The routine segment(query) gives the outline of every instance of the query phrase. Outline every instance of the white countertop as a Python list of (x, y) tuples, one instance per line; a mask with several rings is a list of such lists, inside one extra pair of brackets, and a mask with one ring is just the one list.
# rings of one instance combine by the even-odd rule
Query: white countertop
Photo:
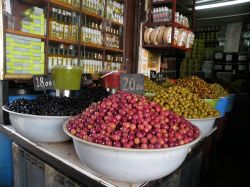
[(71, 141), (59, 143), (49, 143), (33, 142), (24, 137), (15, 131), (13, 127), (10, 125), (7, 126), (1, 126), (4, 127), (4, 128), (30, 144), (34, 146), (40, 150), (48, 154), (61, 161), (65, 164), (71, 167), (85, 175), (97, 181), (106, 186), (115, 187), (135, 187), (144, 186), (141, 184), (133, 184), (120, 182), (108, 179), (92, 170), (88, 167), (85, 163), (81, 162), (76, 153), (74, 147), (73, 142)]

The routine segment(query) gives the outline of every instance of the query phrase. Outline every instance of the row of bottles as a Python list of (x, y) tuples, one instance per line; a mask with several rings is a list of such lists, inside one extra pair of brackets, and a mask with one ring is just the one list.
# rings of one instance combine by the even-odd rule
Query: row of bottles
[(107, 0), (107, 9), (106, 18), (112, 20), (116, 21), (122, 24), (123, 24), (123, 22), (124, 16), (123, 18), (124, 12), (124, 5), (115, 1), (116, 0)]
[(60, 46), (50, 46), (49, 49), (48, 66), (48, 72), (51, 73), (52, 67), (58, 65), (69, 66), (73, 66), (78, 65), (77, 52), (73, 45), (66, 47), (62, 44), (58, 45)]
[(104, 65), (104, 69), (107, 70), (121, 70), (121, 64), (123, 60), (123, 57), (117, 54), (107, 54), (105, 60)]
[(98, 74), (103, 70), (103, 63), (102, 65), (103, 56), (101, 52), (85, 51), (85, 54), (82, 50), (81, 55), (80, 65), (83, 67), (83, 73)]
[(106, 32), (106, 37), (105, 44), (107, 47), (118, 48), (120, 48), (120, 40), (119, 36), (107, 33)]
[(102, 31), (101, 33), (102, 28), (102, 24), (100, 24), (93, 22), (87, 22), (86, 26), (82, 26), (81, 31), (81, 41), (84, 42), (88, 42), (97, 44), (102, 45), (103, 40)]
[(82, 6), (83, 12), (84, 10), (95, 13), (97, 15), (104, 17), (104, 7), (105, 1), (103, 0), (83, 0), (83, 4)]
[[(100, 73), (104, 70), (121, 70), (121, 66), (123, 59), (123, 57), (119, 54), (107, 54), (103, 65), (103, 56), (102, 52), (85, 51), (81, 51), (80, 64), (83, 68), (83, 73), (99, 74)], [(48, 68), (48, 72), (51, 73), (53, 67), (57, 65), (68, 66), (74, 66), (78, 65), (77, 51), (75, 47), (73, 45), (65, 46), (61, 44), (57, 46), (51, 46), (49, 47)]]
[(52, 10), (50, 18), (50, 27), (49, 36), (54, 37), (61, 39), (71, 40), (76, 41), (78, 37), (78, 33), (77, 16), (75, 12), (71, 12), (56, 8), (52, 8)]
[(80, 8), (81, 5), (80, 0), (58, 0), (64, 3), (68, 4), (76, 8)]

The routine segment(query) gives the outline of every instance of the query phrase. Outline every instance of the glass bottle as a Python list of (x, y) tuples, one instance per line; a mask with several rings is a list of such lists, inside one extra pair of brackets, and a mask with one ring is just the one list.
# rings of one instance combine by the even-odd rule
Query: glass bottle
[(69, 26), (68, 17), (68, 13), (66, 10), (64, 18), (64, 26), (63, 35), (63, 39), (66, 39), (66, 41), (69, 37)]

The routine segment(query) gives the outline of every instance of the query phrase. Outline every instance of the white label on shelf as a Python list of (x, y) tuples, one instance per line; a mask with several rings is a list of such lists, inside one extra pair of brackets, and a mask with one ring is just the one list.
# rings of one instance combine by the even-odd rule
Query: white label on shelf
[(245, 65), (239, 65), (238, 68), (238, 70), (247, 70), (247, 66)]
[(222, 59), (223, 58), (223, 54), (221, 53), (216, 53), (215, 55), (215, 59)]
[(222, 65), (215, 65), (215, 70), (222, 70)]
[(241, 34), (242, 22), (235, 22), (237, 23), (232, 23), (227, 25), (226, 36), (225, 44), (224, 48), (224, 52), (238, 52), (239, 48), (240, 38)]
[(232, 70), (232, 65), (225, 65), (225, 70)]
[(232, 61), (233, 55), (226, 55), (226, 61)]

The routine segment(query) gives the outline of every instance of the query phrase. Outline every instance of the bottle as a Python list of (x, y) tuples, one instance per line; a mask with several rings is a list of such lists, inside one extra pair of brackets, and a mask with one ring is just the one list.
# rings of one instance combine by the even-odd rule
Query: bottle
[(63, 39), (64, 33), (64, 19), (63, 21), (65, 14), (65, 10), (60, 10), (59, 13), (60, 11), (59, 20), (59, 38), (62, 39)]
[(59, 50), (57, 52), (57, 61), (58, 65), (63, 65), (63, 59), (64, 45), (62, 44), (59, 45)]
[(53, 50), (51, 46), (50, 45), (48, 52), (48, 73), (51, 73), (53, 63), (53, 59), (52, 52)]
[(78, 30), (77, 21), (77, 17), (76, 13), (72, 13), (72, 40), (77, 41), (78, 37)]
[(52, 13), (50, 19), (50, 25), (49, 36), (52, 37), (56, 37), (56, 19), (57, 9), (56, 8), (52, 8)]
[(63, 35), (63, 39), (66, 39), (66, 41), (69, 37), (69, 26), (68, 17), (68, 13), (66, 10), (64, 18), (64, 26)]
[(53, 59), (52, 64), (52, 70), (54, 66), (58, 65), (58, 59), (57, 50), (58, 52), (57, 48), (53, 47), (52, 56), (52, 61)]
[(69, 11), (67, 15), (68, 21), (68, 39), (71, 40), (72, 40), (72, 13), (70, 12)]

